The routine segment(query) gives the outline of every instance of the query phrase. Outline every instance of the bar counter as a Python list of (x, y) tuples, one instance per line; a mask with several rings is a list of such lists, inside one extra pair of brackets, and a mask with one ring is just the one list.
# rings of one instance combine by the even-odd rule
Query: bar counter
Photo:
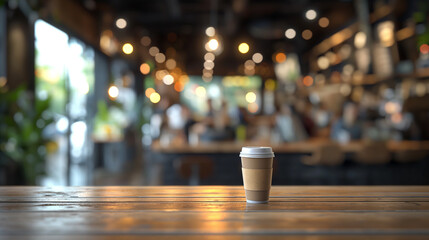
[(270, 202), (266, 204), (246, 204), (242, 186), (207, 186), (119, 187), (0, 187), (0, 239), (142, 239), (240, 239), (282, 239), (286, 236), (295, 239), (429, 239), (429, 186), (373, 186), (369, 187), (361, 186), (348, 187), (338, 186), (309, 186), (305, 187), (291, 186), (272, 186)]
[[(162, 145), (159, 141), (155, 141), (152, 145), (151, 149), (156, 152), (165, 153), (239, 153), (242, 146), (256, 146), (261, 145), (263, 146), (270, 145), (275, 153), (313, 153), (318, 147), (331, 142), (325, 139), (311, 139), (307, 141), (274, 144), (255, 142), (219, 142), (201, 143), (197, 145), (190, 145), (186, 143), (176, 144)], [(386, 144), (388, 149), (392, 152), (420, 150), (429, 151), (429, 141), (387, 141)], [(346, 153), (351, 153), (359, 151), (362, 147), (364, 141), (353, 141), (343, 144), (338, 144), (342, 151)]]

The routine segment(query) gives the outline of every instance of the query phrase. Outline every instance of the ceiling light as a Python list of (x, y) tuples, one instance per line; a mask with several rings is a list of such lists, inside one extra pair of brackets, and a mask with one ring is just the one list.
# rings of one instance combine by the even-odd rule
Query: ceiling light
[(149, 50), (149, 54), (154, 57), (155, 55), (159, 53), (159, 48), (158, 48), (155, 46), (151, 47)]
[(155, 55), (155, 61), (159, 63), (163, 63), (166, 59), (165, 55), (163, 53), (159, 53)]

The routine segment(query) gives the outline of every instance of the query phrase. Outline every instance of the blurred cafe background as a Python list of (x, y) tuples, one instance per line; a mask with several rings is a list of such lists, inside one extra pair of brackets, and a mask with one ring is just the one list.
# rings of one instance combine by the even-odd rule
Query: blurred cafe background
[(55, 186), (78, 185), (242, 185), (240, 154), (241, 146), (271, 146), (275, 153), (273, 185), (397, 185), (429, 183), (429, 1), (425, 0), (263, 0), (67, 0), (0, 0), (0, 185), (34, 185)]

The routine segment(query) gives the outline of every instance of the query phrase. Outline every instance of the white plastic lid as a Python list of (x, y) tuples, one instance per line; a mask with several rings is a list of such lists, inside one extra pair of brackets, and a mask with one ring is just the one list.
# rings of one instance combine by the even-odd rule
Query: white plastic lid
[(240, 153), (240, 157), (257, 158), (265, 158), (274, 157), (274, 154), (271, 147), (242, 147), (242, 149)]

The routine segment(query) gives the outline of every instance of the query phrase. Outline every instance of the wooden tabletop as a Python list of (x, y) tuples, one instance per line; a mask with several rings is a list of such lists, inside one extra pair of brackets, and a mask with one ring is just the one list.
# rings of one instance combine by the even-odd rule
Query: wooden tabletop
[[(243, 146), (272, 146), (274, 153), (313, 153), (320, 146), (329, 142), (329, 140), (323, 139), (309, 139), (308, 141), (273, 144), (261, 142), (217, 142), (201, 143), (197, 145), (190, 145), (186, 143), (176, 144), (172, 144), (165, 146), (158, 141), (153, 142), (151, 149), (156, 152), (165, 153), (234, 153), (238, 154)], [(389, 151), (394, 152), (407, 151), (422, 150), (429, 151), (429, 141), (387, 141), (386, 145)], [(363, 149), (363, 141), (352, 141), (344, 144), (339, 144), (340, 149), (344, 152), (357, 152)]]
[(142, 239), (228, 239), (282, 239), (286, 236), (293, 239), (429, 239), (429, 187), (425, 186), (324, 187), (320, 186), (273, 186), (269, 204), (246, 204), (242, 186), (206, 186), (190, 187), (181, 187), (57, 187), (53, 188), (41, 187), (0, 187), (0, 239)]

